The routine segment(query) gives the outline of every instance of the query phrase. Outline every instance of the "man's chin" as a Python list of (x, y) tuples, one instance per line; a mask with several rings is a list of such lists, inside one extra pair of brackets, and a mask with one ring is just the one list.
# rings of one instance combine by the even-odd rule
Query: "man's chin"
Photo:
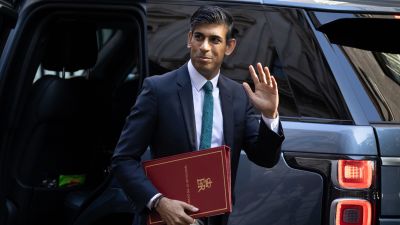
[(212, 79), (217, 73), (213, 71), (215, 70), (206, 69), (208, 70), (199, 70), (199, 73), (207, 79)]
[(194, 66), (195, 65), (198, 67), (211, 67), (212, 61), (213, 60), (198, 60), (198, 59), (194, 62)]
[(195, 62), (197, 63), (193, 64), (196, 70), (202, 75), (207, 78), (208, 78), (212, 77), (216, 75), (215, 69), (212, 65), (211, 63), (203, 63)]

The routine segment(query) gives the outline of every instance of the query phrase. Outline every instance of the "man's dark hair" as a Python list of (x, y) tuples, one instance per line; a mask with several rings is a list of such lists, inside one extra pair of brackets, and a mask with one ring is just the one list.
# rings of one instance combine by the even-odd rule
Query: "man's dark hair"
[(205, 24), (224, 24), (227, 26), (228, 30), (226, 37), (227, 40), (231, 39), (229, 38), (234, 38), (233, 29), (233, 18), (231, 14), (229, 12), (222, 8), (217, 6), (213, 6), (205, 5), (206, 6), (202, 6), (196, 10), (192, 16), (190, 21), (191, 31), (195, 31), (194, 30), (198, 25)]

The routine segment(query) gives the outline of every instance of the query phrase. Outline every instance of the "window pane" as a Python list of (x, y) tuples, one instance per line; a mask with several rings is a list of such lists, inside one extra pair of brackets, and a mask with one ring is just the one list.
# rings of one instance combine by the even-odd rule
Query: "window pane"
[(350, 117), (344, 104), (337, 85), (322, 54), (319, 49), (307, 21), (302, 12), (295, 9), (273, 8), (267, 11), (266, 16), (270, 25), (269, 32), (273, 34), (273, 41), (278, 55), (282, 63), (282, 69), (288, 77), (289, 84), (301, 117), (310, 117), (328, 119), (350, 120)]
[(399, 80), (400, 76), (399, 70), (400, 66), (400, 54), (393, 54), (378, 52), (373, 52), (356, 48), (348, 47), (343, 47), (343, 48), (349, 59), (352, 63), (360, 78), (364, 86), (367, 90), (380, 114), (382, 119), (386, 121), (391, 121), (400, 122), (400, 99), (397, 94), (400, 92), (400, 84)]
[[(277, 79), (280, 96), (280, 103), (279, 112), (281, 116), (298, 118), (309, 117), (315, 118), (349, 120), (349, 116), (338, 91), (338, 87), (328, 69), (322, 55), (316, 47), (312, 34), (308, 33), (310, 29), (307, 25), (302, 15), (296, 11), (268, 9), (250, 6), (237, 5), (226, 7), (232, 14), (235, 20), (235, 29), (237, 44), (235, 51), (224, 59), (221, 69), (221, 73), (240, 83), (245, 81), (253, 85), (248, 70), (248, 65), (256, 65), (257, 61), (269, 67), (271, 72)], [(189, 51), (186, 46), (189, 27), (189, 20), (192, 13), (199, 7), (174, 5), (173, 7), (155, 4), (150, 4), (148, 8), (148, 26), (150, 74), (161, 74), (179, 67), (189, 60)]]

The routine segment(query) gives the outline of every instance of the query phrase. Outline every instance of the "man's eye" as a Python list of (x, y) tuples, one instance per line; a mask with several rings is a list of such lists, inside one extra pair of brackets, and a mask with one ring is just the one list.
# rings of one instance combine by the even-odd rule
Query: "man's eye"
[(212, 43), (217, 44), (221, 43), (223, 41), (221, 39), (217, 38), (212, 38), (211, 41)]
[(201, 35), (194, 35), (194, 38), (197, 40), (202, 40), (203, 36)]

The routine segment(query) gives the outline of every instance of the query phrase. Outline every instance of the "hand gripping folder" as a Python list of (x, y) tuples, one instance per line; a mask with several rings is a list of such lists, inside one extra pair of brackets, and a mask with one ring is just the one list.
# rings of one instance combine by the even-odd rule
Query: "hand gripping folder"
[[(200, 211), (193, 213), (187, 213), (194, 218), (207, 217), (221, 214), (232, 211), (231, 194), (231, 179), (230, 156), (230, 149), (227, 145), (203, 150), (190, 152), (142, 162), (146, 176), (150, 179), (159, 192), (168, 198), (183, 201), (197, 207)], [(147, 221), (149, 225), (164, 224), (160, 217), (156, 211), (152, 211)]]

